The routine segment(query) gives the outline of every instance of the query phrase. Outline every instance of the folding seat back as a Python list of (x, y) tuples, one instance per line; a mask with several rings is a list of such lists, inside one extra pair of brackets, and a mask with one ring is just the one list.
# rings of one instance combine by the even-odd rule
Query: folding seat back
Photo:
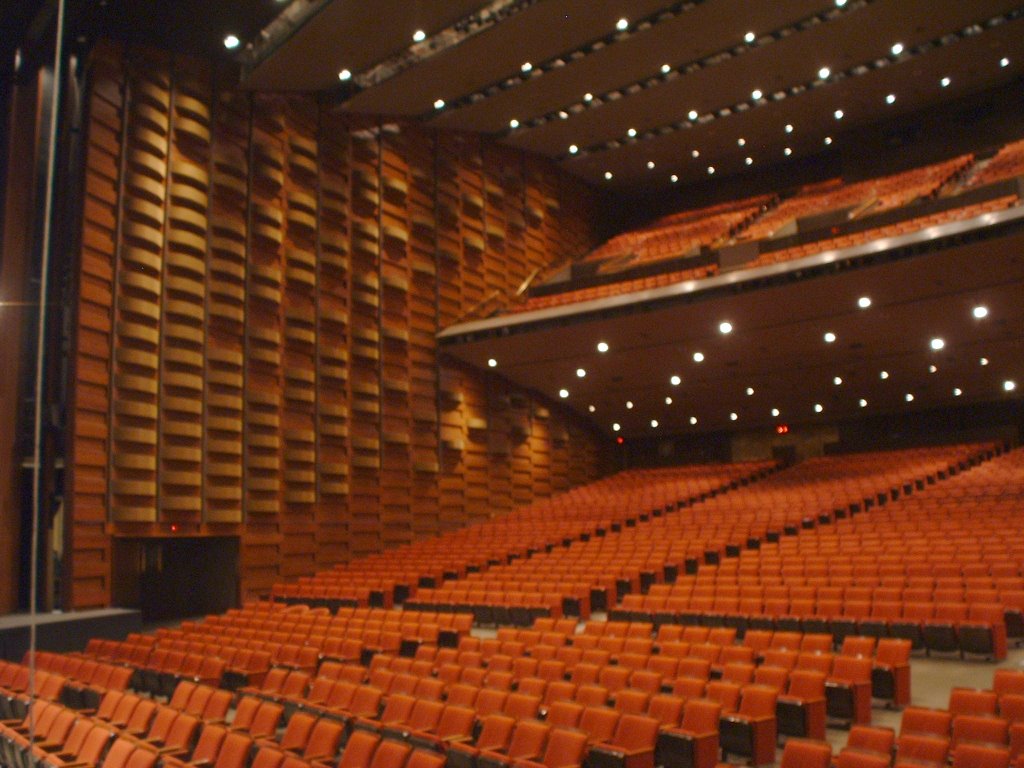
[(850, 730), (847, 740), (846, 747), (863, 752), (874, 753), (884, 756), (887, 762), (891, 759), (892, 754), (895, 743), (895, 733), (892, 728), (877, 726), (853, 725)]
[(481, 728), (476, 740), (475, 745), (478, 749), (492, 751), (504, 750), (509, 744), (517, 722), (514, 719), (502, 714), (493, 714), (485, 717), (481, 720)]
[(869, 636), (858, 636), (850, 635), (844, 638), (841, 649), (841, 654), (847, 656), (858, 656), (873, 657), (875, 652), (876, 643), (878, 642), (877, 638)]
[(317, 722), (317, 718), (310, 714), (296, 711), (289, 719), (280, 740), (280, 747), (285, 750), (300, 752), (306, 747), (313, 729)]
[(954, 687), (950, 693), (948, 710), (954, 716), (966, 714), (993, 716), (997, 713), (998, 705), (998, 698), (994, 691), (988, 690), (979, 690), (960, 687)]
[(1011, 694), (1024, 695), (1024, 670), (1005, 668), (999, 668), (994, 671), (992, 689), (996, 693), (999, 698), (1006, 694)]
[(405, 768), (443, 768), (447, 765), (446, 757), (442, 754), (426, 749), (414, 749), (405, 764)]
[(788, 739), (785, 744), (781, 761), (780, 768), (830, 768), (832, 760), (832, 748), (827, 742), (801, 739)]
[(117, 738), (110, 747), (103, 759), (102, 768), (125, 768), (131, 755), (136, 749), (135, 743), (125, 738)]
[(136, 707), (141, 702), (141, 698), (132, 694), (128, 694), (121, 698), (117, 706), (108, 721), (116, 727), (121, 728), (125, 727)]
[(403, 768), (412, 748), (407, 744), (401, 742), (389, 740), (382, 740), (374, 752), (372, 760), (369, 764), (369, 768)]
[(507, 691), (493, 690), (489, 688), (480, 690), (475, 703), (475, 707), (479, 716), (483, 717), (488, 715), (502, 712), (509, 694)]
[(953, 749), (952, 768), (1008, 768), (1010, 761), (1010, 749), (965, 743), (961, 743)]
[(337, 768), (364, 768), (369, 765), (378, 746), (381, 742), (381, 736), (372, 732), (361, 730), (354, 730), (346, 742), (341, 758), (338, 763)]
[(444, 704), (438, 701), (417, 699), (405, 723), (407, 730), (421, 732), (432, 732), (436, 729), (444, 710)]
[(824, 653), (799, 653), (794, 670), (810, 670), (820, 672), (827, 675), (832, 672), (835, 659), (834, 655), (829, 652)]
[(595, 706), (605, 706), (610, 698), (610, 693), (608, 689), (600, 685), (595, 684), (591, 685), (582, 685), (578, 687), (576, 691), (575, 700), (586, 707)]
[(587, 746), (587, 736), (580, 731), (557, 728), (553, 728), (550, 733), (541, 762), (549, 768), (568, 768), (581, 765)]
[(240, 732), (230, 732), (225, 735), (213, 768), (247, 768), (249, 764), (249, 756), (253, 743), (252, 739)]
[(719, 726), (722, 709), (719, 703), (705, 699), (693, 699), (685, 703), (681, 726), (677, 729), (671, 728), (663, 731), (658, 740), (655, 760), (656, 764), (688, 766), (695, 768), (712, 768), (716, 765), (719, 743)]
[(265, 739), (270, 738), (276, 733), (284, 713), (284, 707), (274, 702), (267, 701), (259, 704), (258, 708), (252, 718), (246, 731), (252, 739)]
[(631, 689), (623, 689), (616, 694), (614, 698), (614, 708), (622, 713), (643, 714), (647, 709), (650, 697), (649, 693), (643, 691)]
[(795, 667), (799, 656), (798, 652), (794, 650), (782, 649), (766, 649), (762, 655), (762, 663), (771, 666), (780, 667), (791, 670)]
[(601, 669), (598, 678), (598, 684), (607, 688), (613, 695), (617, 692), (627, 687), (629, 682), (630, 670), (617, 666), (607, 666)]
[(900, 728), (900, 736), (907, 735), (930, 735), (948, 739), (951, 733), (952, 715), (949, 711), (912, 706), (907, 708), (903, 711)]
[(539, 697), (516, 693), (511, 693), (506, 700), (503, 710), (505, 714), (518, 720), (536, 717), (539, 710), (541, 701)]
[(965, 742), (1004, 746), (1009, 744), (1009, 722), (999, 717), (968, 715), (958, 715), (953, 718), (951, 744), (954, 749), (957, 745)]
[(94, 715), (95, 719), (109, 722), (121, 700), (127, 695), (122, 691), (107, 691), (101, 699), (98, 707)]
[(580, 719), (579, 729), (585, 733), (587, 742), (592, 743), (606, 742), (611, 739), (620, 718), (620, 712), (606, 707), (586, 707)]
[(124, 729), (126, 733), (139, 736), (145, 733), (153, 719), (157, 710), (157, 703), (151, 700), (147, 699), (139, 702), (133, 711), (131, 716), (127, 722)]
[(766, 664), (763, 664), (755, 669), (754, 683), (776, 688), (780, 693), (784, 691), (788, 683), (790, 671), (783, 667), (774, 666)]
[(541, 756), (551, 728), (544, 724), (528, 720), (518, 722), (509, 741), (506, 754), (508, 758), (513, 760), (520, 759), (532, 760)]
[(222, 689), (214, 689), (206, 704), (201, 715), (201, 719), (206, 722), (220, 722), (224, 721), (227, 715), (234, 697), (232, 692)]
[(709, 660), (702, 658), (684, 658), (679, 660), (677, 667), (677, 675), (682, 678), (688, 677), (697, 679), (708, 680), (710, 676), (711, 664)]
[(410, 718), (413, 708), (417, 702), (415, 698), (407, 694), (394, 693), (388, 696), (385, 702), (385, 706), (378, 719), (381, 724), (386, 726), (391, 725), (398, 725), (406, 723)]

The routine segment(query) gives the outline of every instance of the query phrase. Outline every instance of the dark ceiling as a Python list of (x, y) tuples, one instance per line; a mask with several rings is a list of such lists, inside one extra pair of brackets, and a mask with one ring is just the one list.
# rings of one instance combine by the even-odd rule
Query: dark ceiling
[[(499, 0), (479, 2), (385, 0), (371, 4), (334, 1), (307, 4), (311, 12), (268, 28), (268, 37), (242, 57), (250, 60), (245, 85), (256, 89), (325, 91), (345, 111), (415, 117), (440, 128), (478, 131), (557, 160), (565, 169), (593, 183), (625, 192), (705, 179), (711, 166), (718, 176), (789, 162), (822, 151), (827, 138), (838, 145), (858, 129), (1012, 82), (1024, 75), (1024, 6), (1011, 0), (847, 0), (786, 0), (758, 3), (741, 0), (605, 0)], [(505, 14), (498, 23), (488, 24), (484, 11)], [(338, 81), (343, 67), (353, 74), (347, 85)], [(421, 43), (412, 39), (416, 29), (427, 35)]]

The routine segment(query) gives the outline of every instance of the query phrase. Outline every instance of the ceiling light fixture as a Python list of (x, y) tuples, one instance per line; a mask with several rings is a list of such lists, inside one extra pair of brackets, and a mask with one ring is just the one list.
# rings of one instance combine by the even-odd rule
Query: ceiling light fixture
[(834, 111), (834, 116), (836, 120), (840, 120), (843, 119), (844, 115), (844, 111), (842, 109), (838, 109)]
[(929, 373), (933, 373), (932, 374), (936, 373), (938, 369), (936, 368), (938, 367), (933, 364), (929, 366)]
[(760, 89), (756, 89), (752, 91), (751, 95), (754, 100), (759, 100), (763, 97), (763, 93)]
[(582, 368), (578, 368), (576, 371), (576, 374), (578, 378), (584, 378), (586, 375), (586, 370)]
[(705, 358), (704, 354), (698, 351), (693, 354), (693, 358), (694, 362), (699, 363), (703, 362)]
[(692, 109), (688, 112), (688, 119), (692, 121), (697, 119), (699, 117), (699, 113), (696, 110)]
[(521, 70), (523, 73), (527, 73), (531, 71), (533, 67), (531, 62), (527, 61), (521, 65)]
[(756, 34), (752, 31), (748, 31), (744, 36), (744, 41), (749, 44), (749, 43), (753, 43), (756, 38)]
[(670, 65), (666, 63), (661, 66), (661, 73), (664, 74), (669, 74), (671, 71), (671, 67)]
[(748, 166), (752, 165), (753, 161), (753, 157), (747, 156), (744, 161), (747, 166)]
[(936, 338), (931, 339), (930, 344), (931, 350), (938, 351), (944, 348), (945, 344), (944, 340), (941, 338), (936, 337)]
[(637, 132), (635, 128), (629, 128), (627, 132), (628, 136), (631, 138), (635, 137), (637, 134)]
[(613, 173), (610, 171), (605, 171), (604, 176), (605, 180), (611, 180), (613, 177)]
[(719, 326), (719, 330), (721, 334), (728, 334), (732, 332), (733, 328), (732, 324), (727, 321), (722, 321)]
[(841, 8), (845, 6), (847, 2), (847, 0), (835, 0), (835, 6)]
[(652, 428), (656, 428), (660, 425), (659, 424), (658, 420), (654, 419), (652, 419), (650, 423), (650, 424)]
[(953, 389), (953, 393), (954, 397), (960, 397), (962, 394), (962, 389), (958, 387), (957, 387)]
[(572, 154), (577, 154), (579, 150), (578, 146), (575, 144), (571, 144), (568, 149), (569, 153)]
[(629, 409), (633, 409), (634, 405), (632, 401), (627, 401), (626, 404), (626, 408)]
[(434, 108), (437, 110), (443, 109), (445, 105), (445, 100), (439, 98), (439, 99), (435, 100), (433, 104)]
[(497, 362), (495, 358), (492, 358), (488, 359), (487, 363), (489, 367), (493, 368), (497, 366)]
[(986, 318), (989, 312), (987, 307), (983, 305), (978, 305), (973, 308), (972, 313), (974, 318), (979, 319)]
[(862, 398), (859, 401), (859, 405), (862, 409), (868, 405), (868, 401), (866, 399)]
[(678, 182), (679, 178), (677, 174), (673, 174), (670, 176), (670, 180), (673, 184)]
[(668, 396), (666, 396), (665, 400), (665, 404), (670, 406), (673, 402), (673, 401), (672, 397)]
[(858, 307), (862, 309), (866, 309), (870, 307), (872, 303), (871, 297), (863, 296), (858, 299), (857, 303)]
[(613, 431), (617, 432), (621, 430), (621, 425), (618, 423), (613, 423), (612, 427)]
[(609, 351), (609, 345), (603, 341), (599, 341), (596, 346), (597, 351), (601, 353), (605, 353)]
[(833, 380), (834, 385), (838, 386), (842, 384), (843, 383), (843, 379), (839, 376), (835, 376)]
[(420, 29), (415, 31), (412, 38), (416, 42), (421, 42), (426, 39), (426, 32)]
[(696, 149), (692, 150), (691, 155), (694, 159), (698, 158), (700, 156), (700, 152)]
[(596, 408), (593, 404), (589, 404), (591, 405), (588, 405), (588, 410), (591, 414), (592, 413), (596, 412)]
[(656, 167), (654, 161), (648, 161), (646, 165), (646, 166), (648, 170), (652, 170)]
[(784, 150), (784, 155), (788, 157), (792, 154), (792, 149), (789, 147), (785, 147)]
[(780, 414), (780, 410), (777, 408), (772, 408), (771, 413), (772, 417), (778, 417)]
[(224, 47), (228, 50), (233, 50), (239, 47), (241, 41), (236, 35), (232, 34), (228, 34), (223, 40)]
[(940, 87), (944, 88), (948, 87), (951, 83), (951, 78), (945, 75), (940, 81)]
[(836, 340), (836, 333), (829, 331), (824, 334), (823, 338), (826, 343), (834, 343)]
[(832, 137), (828, 136), (826, 136), (824, 140), (824, 144), (827, 145), (831, 145), (832, 141)]
[(512, 119), (511, 119), (509, 124), (510, 128), (514, 129), (518, 128), (520, 124), (518, 120), (514, 118)]
[(715, 168), (713, 165), (709, 165), (707, 169), (707, 173), (712, 176), (715, 172)]
[(747, 396), (752, 396), (756, 393), (753, 387), (747, 387), (745, 391)]
[(820, 404), (815, 404), (814, 406), (814, 410), (816, 413), (820, 413), (824, 410), (822, 405)]
[(915, 398), (913, 394), (908, 392), (905, 396), (905, 400), (908, 402), (913, 402)]
[(559, 118), (564, 120), (569, 118), (568, 112), (561, 110), (558, 114)]
[(896, 97), (894, 93), (891, 93), (887, 95), (885, 100), (887, 104), (891, 105), (892, 104), (896, 101)]
[(588, 92), (586, 93), (585, 93), (583, 98), (584, 102), (589, 103), (593, 100), (593, 96), (592, 93)]
[(882, 370), (880, 373), (880, 379), (884, 380), (888, 379), (890, 374), (886, 370)]
[(1010, 62), (1009, 58), (1005, 57), (1004, 57), (1000, 59), (999, 64), (1001, 68), (1004, 68), (1008, 66)]
[(790, 134), (792, 133), (794, 129), (792, 124), (786, 124), (784, 130), (786, 134)]
[(697, 417), (693, 416), (691, 416), (688, 422), (692, 425), (697, 425), (698, 421)]
[(740, 137), (737, 141), (738, 146), (743, 147), (746, 143), (745, 138)]
[(733, 421), (737, 421), (738, 419), (738, 414), (735, 412), (731, 412), (730, 415), (730, 420)]
[(1016, 389), (1016, 382), (1012, 380), (1006, 380), (1003, 384), (1004, 391), (1011, 392)]
[(351, 70), (345, 68), (339, 71), (338, 77), (340, 81), (344, 82), (350, 80), (352, 76)]
[(831, 72), (828, 67), (823, 67), (819, 69), (818, 74), (819, 78), (823, 80), (830, 78)]
[(559, 396), (563, 399), (565, 399), (569, 397), (569, 392), (567, 389), (563, 388), (559, 390)]
[(899, 56), (904, 50), (904, 46), (901, 42), (897, 42), (891, 46), (891, 53), (895, 56)]
[(670, 383), (674, 386), (679, 386), (681, 383), (681, 377), (678, 375), (672, 375), (670, 378)]
[(629, 24), (628, 20), (625, 18), (620, 18), (616, 24), (616, 29), (620, 31), (624, 31), (628, 28)]
[(986, 357), (981, 357), (978, 363), (982, 366), (987, 366), (989, 363), (989, 359)]

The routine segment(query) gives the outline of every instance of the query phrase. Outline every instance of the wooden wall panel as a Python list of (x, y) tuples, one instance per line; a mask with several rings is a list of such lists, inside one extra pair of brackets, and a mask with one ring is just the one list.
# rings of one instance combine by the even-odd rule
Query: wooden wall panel
[(593, 246), (595, 220), (591, 193), (543, 162), (474, 135), (434, 133), (412, 125), (336, 115), (305, 98), (236, 92), (200, 62), (106, 47), (93, 63), (78, 332), (73, 512), (76, 565), (71, 606), (109, 602), (109, 540), (115, 535), (238, 535), (241, 539), (242, 598), (266, 594), (273, 583), (492, 516), (594, 477), (599, 470), (599, 436), (571, 414), (512, 387), (498, 376), (443, 360), (435, 333), (516, 289), (537, 268)]

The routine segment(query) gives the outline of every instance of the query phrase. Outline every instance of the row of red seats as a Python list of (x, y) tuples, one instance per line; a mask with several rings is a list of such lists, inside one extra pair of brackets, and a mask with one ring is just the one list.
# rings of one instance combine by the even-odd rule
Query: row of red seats
[(68, 706), (79, 709), (87, 709), (96, 707), (104, 693), (110, 690), (125, 691), (132, 682), (132, 670), (119, 666), (60, 654), (37, 651), (33, 654), (26, 653), (23, 663), (27, 665), (34, 659), (37, 668), (67, 678), (61, 694), (61, 700)]

